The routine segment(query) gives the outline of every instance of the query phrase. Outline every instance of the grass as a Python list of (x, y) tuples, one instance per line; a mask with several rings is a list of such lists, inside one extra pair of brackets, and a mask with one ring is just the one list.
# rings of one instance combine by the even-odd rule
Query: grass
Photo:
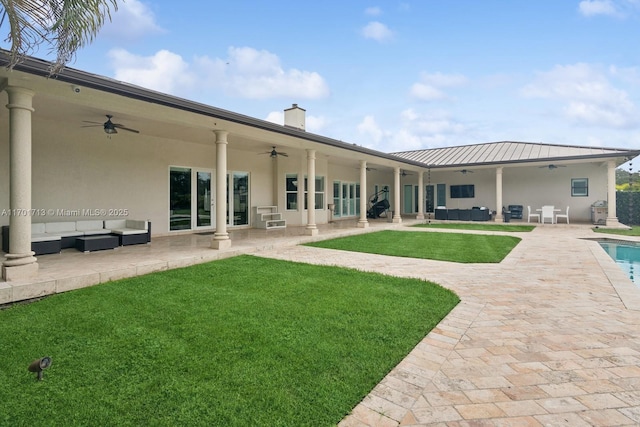
[[(49, 297), (31, 304), (16, 305), (0, 311), (0, 425), (23, 426), (63, 425), (68, 426), (173, 426), (178, 425), (201, 426), (312, 426), (335, 425), (459, 302), (457, 295), (432, 283), (332, 267), (318, 266), (242, 256), (205, 264), (118, 281)], [(39, 383), (26, 367), (33, 359), (50, 355), (54, 361)]]
[(640, 236), (640, 226), (632, 226), (631, 230), (621, 229), (603, 228), (599, 227), (593, 228), (593, 231), (598, 233), (611, 234), (629, 236)]
[(418, 224), (413, 227), (440, 229), (476, 230), (491, 231), (516, 232), (531, 232), (536, 226), (511, 224), (489, 224), (467, 223), (426, 223), (424, 224)]
[(501, 261), (518, 243), (521, 239), (510, 236), (483, 235), (456, 233), (435, 233), (385, 230), (381, 231), (340, 238), (309, 243), (308, 246), (385, 255), (467, 263), (496, 263)]

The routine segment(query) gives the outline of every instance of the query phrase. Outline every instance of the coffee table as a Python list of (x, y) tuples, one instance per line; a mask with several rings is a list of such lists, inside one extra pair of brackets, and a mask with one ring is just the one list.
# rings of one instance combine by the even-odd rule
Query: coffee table
[(119, 240), (118, 236), (110, 235), (94, 235), (92, 236), (85, 236), (76, 238), (75, 245), (76, 249), (83, 252), (97, 251), (100, 250), (113, 249), (119, 246)]

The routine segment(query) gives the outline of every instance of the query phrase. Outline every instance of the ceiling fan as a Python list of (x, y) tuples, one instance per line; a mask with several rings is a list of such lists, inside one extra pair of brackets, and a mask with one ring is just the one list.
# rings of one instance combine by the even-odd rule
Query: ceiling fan
[(462, 173), (464, 175), (466, 175), (468, 173), (474, 173), (474, 171), (465, 169), (460, 170), (458, 172)]
[(117, 129), (119, 129), (135, 133), (139, 133), (139, 131), (131, 128), (126, 127), (122, 124), (114, 123), (111, 120), (113, 116), (107, 113), (107, 121), (103, 123), (88, 121), (83, 121), (86, 123), (91, 123), (91, 125), (86, 125), (82, 127), (92, 127), (103, 126), (104, 132), (110, 135), (117, 133)]
[(277, 151), (275, 146), (273, 146), (271, 151), (264, 152), (258, 154), (269, 154), (271, 158), (275, 158), (279, 156), (289, 157), (288, 156), (288, 154), (284, 152), (281, 152)]
[(540, 166), (538, 167), (541, 168), (549, 168), (547, 169), (552, 170), (561, 167), (566, 167), (565, 165), (561, 165), (549, 164), (550, 165)]
[(403, 170), (401, 173), (402, 178), (403, 177), (413, 175), (412, 173), (409, 173)]

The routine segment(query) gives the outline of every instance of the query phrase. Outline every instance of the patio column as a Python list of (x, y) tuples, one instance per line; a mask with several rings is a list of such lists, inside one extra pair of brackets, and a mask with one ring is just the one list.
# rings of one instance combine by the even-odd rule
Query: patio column
[(612, 160), (607, 163), (608, 170), (607, 177), (607, 210), (606, 227), (621, 228), (626, 226), (620, 223), (617, 217), (616, 183), (616, 166), (615, 161)]
[(357, 224), (357, 228), (368, 228), (369, 224), (367, 218), (367, 199), (364, 195), (366, 194), (367, 182), (367, 162), (361, 159), (360, 164), (360, 218)]
[(227, 221), (226, 217), (227, 207), (227, 202), (226, 198), (227, 190), (227, 148), (228, 142), (227, 140), (228, 132), (221, 130), (214, 131), (216, 138), (216, 230), (211, 242), (211, 248), (216, 249), (226, 249), (231, 247), (231, 241), (227, 232), (226, 225)]
[(421, 220), (425, 218), (424, 212), (425, 208), (425, 196), (424, 181), (423, 172), (419, 170), (418, 175), (418, 210), (417, 214), (416, 219)]
[(31, 119), (33, 111), (32, 104), (33, 92), (24, 88), (8, 86), (4, 89), (8, 94), (9, 123), (10, 143), (10, 216), (9, 220), (10, 228), (9, 252), (2, 267), (2, 278), (7, 281), (26, 279), (37, 276), (39, 266), (31, 248), (31, 204), (32, 184), (31, 180), (32, 170), (32, 134)]
[(503, 167), (497, 167), (496, 170), (496, 215), (494, 221), (499, 222), (503, 220), (502, 212), (503, 200), (502, 194), (503, 192)]
[(392, 221), (394, 223), (401, 223), (402, 219), (400, 213), (400, 166), (394, 168), (394, 213)]
[(306, 235), (314, 236), (318, 234), (318, 230), (315, 221), (315, 150), (308, 149), (307, 152), (307, 218)]

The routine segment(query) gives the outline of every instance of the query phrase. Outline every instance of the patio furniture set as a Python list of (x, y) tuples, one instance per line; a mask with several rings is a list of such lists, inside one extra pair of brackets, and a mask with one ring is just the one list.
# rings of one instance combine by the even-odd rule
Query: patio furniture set
[(570, 207), (568, 205), (565, 213), (561, 213), (560, 214), (561, 210), (556, 208), (552, 205), (546, 205), (541, 208), (534, 210), (539, 213), (532, 213), (530, 206), (527, 206), (528, 212), (528, 222), (531, 222), (532, 218), (537, 220), (537, 222), (544, 224), (548, 219), (552, 225), (558, 223), (558, 219), (565, 219), (567, 224), (569, 224), (569, 211)]
[[(116, 219), (118, 220), (86, 220), (59, 222), (37, 223), (31, 223), (31, 249), (37, 255), (60, 253), (61, 249), (74, 248), (83, 252), (111, 249), (121, 246), (150, 243), (151, 237), (151, 221), (140, 220)], [(2, 226), (2, 250), (9, 254), (10, 226)]]

